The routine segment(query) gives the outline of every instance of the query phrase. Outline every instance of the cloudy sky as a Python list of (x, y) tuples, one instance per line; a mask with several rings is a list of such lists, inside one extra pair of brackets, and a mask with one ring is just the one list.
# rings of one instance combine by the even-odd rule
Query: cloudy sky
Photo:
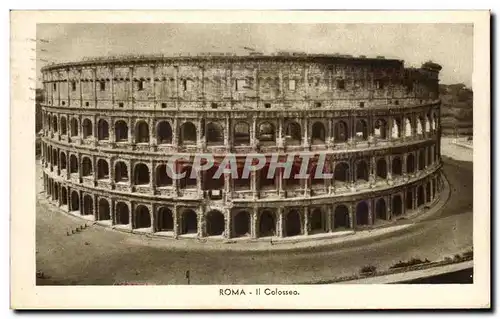
[[(46, 60), (53, 62), (78, 61), (85, 57), (116, 55), (121, 54), (167, 54), (211, 52), (232, 52), (246, 54), (244, 47), (250, 47), (265, 53), (270, 53), (281, 50), (301, 51), (311, 53), (337, 53), (374, 57), (378, 55), (405, 60), (405, 66), (420, 66), (423, 62), (431, 60), (444, 66), (440, 76), (442, 84), (463, 83), (471, 87), (473, 51), (473, 24), (38, 24), (36, 36), (49, 42), (39, 42), (37, 50), (39, 60)], [(40, 62), (38, 69), (46, 63)]]

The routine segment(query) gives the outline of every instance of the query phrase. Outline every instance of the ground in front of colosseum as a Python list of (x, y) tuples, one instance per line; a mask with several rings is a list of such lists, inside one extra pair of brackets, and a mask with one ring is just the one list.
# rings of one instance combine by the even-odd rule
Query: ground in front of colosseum
[[(169, 240), (124, 233), (99, 226), (91, 226), (78, 233), (68, 236), (67, 231), (83, 225), (84, 221), (61, 212), (41, 199), (37, 204), (36, 227), (36, 264), (38, 272), (43, 272), (45, 279), (37, 279), (37, 285), (102, 285), (125, 284), (186, 284), (185, 272), (190, 270), (191, 284), (283, 284), (314, 282), (358, 274), (361, 267), (372, 264), (381, 270), (387, 269), (396, 262), (415, 258), (437, 260), (472, 249), (472, 230), (473, 216), (472, 211), (473, 183), (472, 162), (454, 160), (443, 156), (444, 160), (443, 170), (450, 184), (451, 195), (444, 208), (404, 230), (359, 240), (320, 245), (317, 241), (310, 241), (293, 250), (229, 251), (190, 249), (189, 242), (184, 240), (185, 248), (169, 245)], [(38, 176), (38, 190), (42, 189), (43, 180)], [(443, 153), (449, 148), (443, 142)], [(455, 149), (455, 153), (464, 153)]]

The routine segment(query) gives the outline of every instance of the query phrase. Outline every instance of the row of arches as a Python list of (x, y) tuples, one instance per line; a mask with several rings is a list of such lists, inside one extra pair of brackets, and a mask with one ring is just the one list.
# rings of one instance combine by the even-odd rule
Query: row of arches
[[(178, 224), (177, 234), (196, 234), (201, 232), (206, 236), (215, 236), (228, 235), (232, 237), (252, 236), (252, 233), (259, 237), (277, 236), (281, 235), (286, 237), (327, 232), (373, 225), (380, 221), (398, 217), (432, 202), (437, 195), (436, 191), (438, 186), (437, 179), (433, 179), (415, 187), (409, 188), (403, 193), (397, 193), (390, 196), (376, 198), (372, 200), (362, 200), (356, 203), (339, 203), (334, 205), (330, 211), (325, 206), (308, 208), (307, 219), (303, 208), (290, 208), (283, 210), (282, 225), (280, 225), (278, 211), (271, 209), (263, 209), (257, 212), (255, 221), (252, 221), (252, 211), (243, 209), (235, 210), (227, 216), (217, 209), (212, 209), (205, 214), (201, 215), (191, 208), (179, 209), (176, 223), (174, 220), (176, 215), (168, 206), (159, 206), (153, 214), (147, 204), (137, 204), (132, 211), (130, 205), (124, 201), (116, 200), (113, 213), (109, 199), (102, 197), (95, 199), (92, 195), (71, 190), (44, 175), (44, 186), (49, 196), (55, 201), (64, 206), (71, 212), (87, 215), (94, 215), (96, 220), (103, 221), (109, 220), (116, 225), (129, 225), (134, 229), (150, 229), (155, 232), (174, 232), (175, 225)], [(201, 224), (205, 225), (204, 231), (200, 231)], [(199, 219), (203, 217), (203, 224)], [(225, 218), (230, 218), (229, 223)]]
[[(367, 140), (371, 134), (379, 139), (398, 138), (405, 136), (421, 135), (425, 132), (434, 132), (436, 128), (436, 121), (428, 115), (415, 118), (415, 123), (409, 118), (393, 118), (391, 129), (387, 120), (383, 118), (377, 118), (370, 127), (368, 121), (363, 118), (356, 119), (352, 127), (348, 119), (335, 120), (330, 134), (327, 122), (318, 120), (312, 123), (309, 134), (312, 144), (325, 144), (329, 138), (333, 138), (334, 143), (344, 143), (350, 139), (361, 140)], [(88, 118), (83, 118), (81, 128), (76, 118), (71, 118), (69, 127), (65, 116), (61, 116), (59, 120), (56, 115), (47, 115), (47, 129), (66, 135), (79, 136), (81, 129), (81, 134), (84, 139), (94, 136), (99, 140), (110, 140), (110, 123), (104, 119), (98, 119), (94, 133), (92, 120)], [(154, 133), (150, 126), (145, 120), (138, 120), (134, 126), (134, 135), (132, 140), (136, 143), (150, 143), (151, 135), (155, 135), (157, 144), (172, 144), (174, 131), (170, 122), (166, 120), (160, 121), (154, 126)], [(206, 122), (202, 119), (200, 136), (205, 138), (208, 145), (224, 144), (226, 131), (220, 122)], [(301, 124), (294, 120), (287, 120), (284, 124), (283, 133), (286, 143), (290, 145), (300, 145), (305, 137), (305, 132)], [(276, 143), (279, 131), (276, 125), (272, 122), (262, 121), (256, 127), (255, 138), (264, 145)], [(235, 123), (232, 135), (233, 146), (250, 145), (251, 141), (251, 125), (243, 120)], [(198, 139), (198, 129), (194, 123), (188, 121), (180, 124), (177, 136), (179, 145), (195, 144)], [(115, 142), (128, 142), (130, 131), (129, 124), (124, 120), (116, 120), (113, 124)]]

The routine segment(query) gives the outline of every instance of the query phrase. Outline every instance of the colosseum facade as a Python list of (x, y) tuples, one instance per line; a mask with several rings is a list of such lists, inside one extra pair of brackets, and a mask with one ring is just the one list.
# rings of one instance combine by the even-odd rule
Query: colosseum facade
[[(438, 87), (440, 66), (429, 61), (419, 68), (405, 67), (402, 60), (345, 56), (277, 53), (272, 55), (253, 54), (246, 56), (227, 54), (209, 54), (194, 56), (159, 57), (146, 56), (91, 59), (73, 63), (54, 64), (42, 68), (44, 84), (42, 158), (44, 188), (49, 199), (63, 210), (114, 228), (177, 238), (239, 238), (286, 237), (359, 230), (384, 225), (402, 217), (412, 216), (435, 204), (442, 188), (440, 145), (440, 106)], [(218, 164), (228, 153), (235, 156), (241, 173), (247, 154), (276, 155), (282, 163), (291, 154), (311, 154), (307, 172), (315, 172), (320, 154), (326, 157), (324, 170), (334, 175), (328, 179), (285, 177), (281, 166), (268, 178), (269, 164), (245, 178), (232, 179), (227, 173), (216, 179), (212, 175), (217, 166), (207, 171), (196, 171), (195, 178), (172, 179), (165, 164), (169, 155), (180, 155), (173, 170), (189, 173), (193, 170), (193, 158), (199, 153), (212, 153)], [(297, 172), (302, 162), (298, 156), (293, 162), (291, 172)]]

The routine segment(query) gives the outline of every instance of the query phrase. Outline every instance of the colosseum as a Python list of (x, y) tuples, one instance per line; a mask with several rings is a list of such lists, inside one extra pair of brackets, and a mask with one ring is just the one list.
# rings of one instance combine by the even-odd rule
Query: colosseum
[[(383, 226), (399, 219), (416, 216), (436, 203), (443, 185), (440, 150), (440, 103), (438, 92), (440, 65), (429, 61), (418, 67), (405, 67), (403, 60), (378, 57), (280, 52), (267, 55), (255, 52), (247, 55), (220, 53), (178, 56), (128, 56), (86, 59), (79, 62), (48, 65), (42, 69), (44, 90), (41, 164), (46, 195), (52, 203), (68, 213), (117, 229), (175, 238), (211, 238), (221, 240), (295, 237), (299, 240), (320, 233), (319, 239), (340, 232), (351, 232)], [(194, 156), (201, 153), (211, 153), (218, 164), (228, 154), (234, 154), (238, 164), (237, 171), (242, 172), (247, 154), (277, 155), (283, 163), (290, 154), (310, 154), (307, 171), (316, 172), (320, 155), (326, 158), (323, 170), (332, 174), (333, 178), (320, 180), (313, 174), (303, 179), (285, 175), (281, 166), (269, 177), (269, 163), (247, 177), (225, 174), (214, 178), (216, 166), (206, 171), (196, 170), (192, 176)], [(183, 179), (173, 179), (167, 170), (167, 156), (181, 155), (173, 170), (187, 173)], [(292, 172), (298, 172), (302, 162), (298, 155), (291, 165)]]

